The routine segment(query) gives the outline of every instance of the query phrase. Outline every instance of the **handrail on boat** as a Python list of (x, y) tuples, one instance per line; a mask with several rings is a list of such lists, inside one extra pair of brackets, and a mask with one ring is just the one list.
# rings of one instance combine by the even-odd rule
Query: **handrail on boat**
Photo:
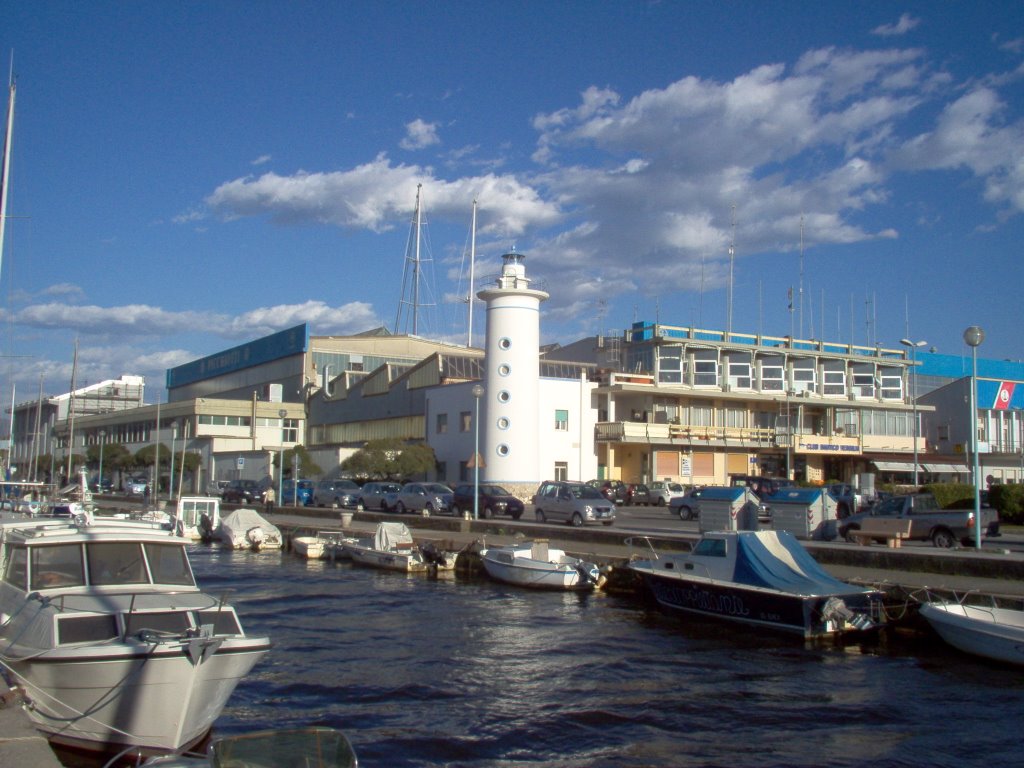
[(632, 536), (624, 539), (624, 544), (628, 547), (642, 547), (643, 543), (649, 549), (654, 560), (660, 559), (660, 558), (651, 541), (649, 536)]

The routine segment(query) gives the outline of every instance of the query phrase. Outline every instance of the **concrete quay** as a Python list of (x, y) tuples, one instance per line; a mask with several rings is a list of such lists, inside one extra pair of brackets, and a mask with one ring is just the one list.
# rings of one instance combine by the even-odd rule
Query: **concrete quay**
[(6, 685), (0, 685), (0, 690), (5, 691), (0, 697), (0, 766), (21, 766), (35, 768), (60, 768), (61, 764), (52, 750), (46, 738), (32, 725), (22, 707), (20, 693), (15, 690), (8, 690)]

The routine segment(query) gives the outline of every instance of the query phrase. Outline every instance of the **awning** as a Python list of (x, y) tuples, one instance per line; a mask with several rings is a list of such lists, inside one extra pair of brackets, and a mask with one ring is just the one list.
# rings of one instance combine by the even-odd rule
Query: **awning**
[(929, 463), (924, 467), (928, 472), (937, 474), (941, 473), (970, 474), (971, 470), (968, 466), (961, 464), (941, 464)]
[[(880, 471), (901, 472), (914, 472), (914, 463), (897, 462), (873, 461), (874, 466)], [(924, 465), (918, 464), (918, 470), (922, 472), (927, 471)]]

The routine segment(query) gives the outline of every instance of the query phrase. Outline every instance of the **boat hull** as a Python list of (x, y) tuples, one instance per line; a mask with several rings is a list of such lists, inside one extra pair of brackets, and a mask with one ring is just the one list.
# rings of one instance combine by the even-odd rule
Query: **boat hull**
[(309, 559), (320, 559), (324, 557), (325, 549), (325, 541), (317, 537), (297, 537), (292, 540), (292, 547), (294, 552), (301, 557)]
[(964, 605), (957, 603), (930, 603), (921, 606), (920, 612), (945, 642), (963, 652), (997, 661), (1024, 666), (1024, 612), (1015, 610)]
[(183, 750), (203, 739), (239, 682), (270, 649), (265, 638), (194, 639), (132, 644), (118, 643), (92, 648), (86, 656), (79, 649), (59, 649), (43, 653), (28, 661), (4, 660), (25, 689), (33, 704), (27, 711), (33, 723), (55, 743), (81, 750), (106, 751), (120, 747), (136, 747), (149, 751)]
[(590, 591), (596, 587), (596, 579), (591, 578), (590, 570), (595, 567), (579, 562), (553, 562), (516, 555), (513, 551), (485, 550), (481, 554), (481, 562), (488, 575), (494, 580), (513, 585), (537, 589)]

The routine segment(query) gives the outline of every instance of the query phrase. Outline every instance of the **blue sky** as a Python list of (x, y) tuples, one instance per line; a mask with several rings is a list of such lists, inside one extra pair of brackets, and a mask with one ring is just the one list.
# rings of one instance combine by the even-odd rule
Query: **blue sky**
[[(129, 374), (146, 375), (152, 401), (167, 368), (305, 321), (314, 334), (347, 334), (396, 323), (417, 186), (422, 185), (424, 229), (421, 335), (465, 343), (471, 201), (478, 199), (476, 276), (493, 276), (506, 250), (525, 252), (528, 272), (551, 292), (542, 314), (542, 341), (564, 343), (643, 320), (724, 329), (728, 324), (729, 245), (734, 241), (732, 330), (892, 346), (908, 335), (946, 354), (964, 354), (963, 329), (976, 323), (986, 330), (982, 357), (1020, 360), (1024, 237), (1024, 6), (1018, 2), (521, 2), (42, 2), (7, 4), (0, 35), (4, 71), (13, 52), (17, 100), (6, 239), (0, 276), (0, 397), (34, 398), (42, 374), (47, 393), (68, 391), (75, 338), (79, 340), (78, 384)], [(485, 317), (477, 311), (473, 334), (481, 341)]]

